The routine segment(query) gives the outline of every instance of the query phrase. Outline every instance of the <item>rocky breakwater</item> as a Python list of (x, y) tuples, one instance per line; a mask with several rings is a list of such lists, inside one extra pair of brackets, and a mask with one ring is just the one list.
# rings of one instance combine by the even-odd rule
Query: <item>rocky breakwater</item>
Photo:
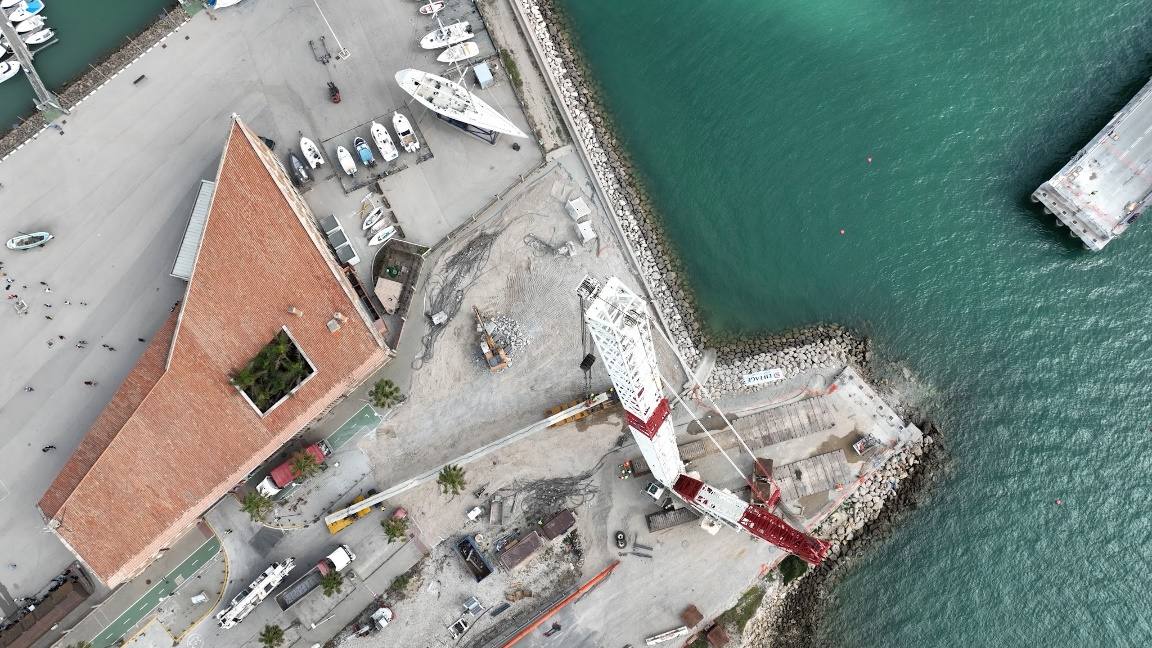
[(867, 340), (838, 325), (819, 325), (783, 333), (729, 341), (718, 345), (716, 364), (706, 383), (706, 388), (716, 394), (759, 389), (760, 385), (745, 385), (744, 376), (769, 369), (779, 369), (787, 379), (811, 369), (842, 366), (849, 363), (863, 369), (869, 357)]
[(741, 644), (749, 648), (770, 645), (774, 648), (809, 648), (819, 645), (819, 625), (837, 579), (851, 568), (855, 558), (872, 544), (886, 540), (904, 512), (917, 508), (920, 499), (934, 482), (942, 478), (944, 471), (940, 469), (948, 457), (940, 436), (931, 423), (921, 423), (925, 431), (921, 442), (906, 446), (860, 483), (858, 488), (813, 532), (815, 536), (830, 540), (832, 547), (825, 562), (783, 587), (770, 590), (756, 615), (745, 628)]
[(555, 6), (547, 0), (516, 0), (531, 36), (537, 43), (542, 66), (555, 82), (559, 94), (556, 98), (575, 131), (573, 136), (584, 150), (592, 172), (609, 203), (617, 224), (631, 251), (671, 337), (691, 365), (697, 363), (704, 341), (704, 330), (695, 317), (695, 298), (683, 280), (679, 259), (669, 248), (650, 201), (643, 189), (623, 147), (619, 143), (601, 106), (596, 85), (592, 82)]

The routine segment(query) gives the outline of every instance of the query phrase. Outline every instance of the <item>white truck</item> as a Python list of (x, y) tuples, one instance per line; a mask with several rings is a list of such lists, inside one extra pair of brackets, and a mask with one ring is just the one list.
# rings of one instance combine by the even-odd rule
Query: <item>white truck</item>
[(254, 610), (282, 582), (295, 566), (294, 558), (290, 557), (283, 561), (274, 563), (264, 570), (250, 585), (246, 587), (231, 600), (229, 606), (217, 613), (215, 617), (219, 626), (223, 629), (230, 629), (239, 623)]
[(330, 573), (343, 571), (357, 557), (347, 545), (340, 545), (324, 558), (319, 561), (315, 566), (290, 585), (276, 597), (277, 602), (282, 610), (287, 610), (301, 600), (320, 585), (324, 576)]

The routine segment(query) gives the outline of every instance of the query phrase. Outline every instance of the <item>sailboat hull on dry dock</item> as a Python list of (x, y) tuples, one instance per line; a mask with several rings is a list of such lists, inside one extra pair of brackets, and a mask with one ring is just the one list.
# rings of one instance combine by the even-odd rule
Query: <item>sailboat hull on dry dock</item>
[(477, 127), (486, 131), (511, 135), (515, 137), (527, 138), (526, 134), (500, 113), (457, 83), (433, 74), (413, 69), (405, 69), (396, 73), (395, 78), (400, 87), (425, 107), (447, 118)]

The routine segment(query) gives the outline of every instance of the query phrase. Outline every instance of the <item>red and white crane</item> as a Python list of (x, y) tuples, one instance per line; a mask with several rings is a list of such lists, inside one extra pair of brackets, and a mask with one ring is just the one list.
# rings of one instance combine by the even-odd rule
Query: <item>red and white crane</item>
[[(686, 473), (669, 416), (671, 408), (665, 393), (652, 340), (646, 302), (634, 293), (616, 277), (610, 277), (602, 286), (593, 278), (585, 277), (578, 290), (585, 303), (585, 322), (627, 415), (628, 424), (653, 477), (698, 511), (731, 527), (745, 530), (815, 565), (820, 563), (829, 550), (829, 544), (797, 530), (770, 512), (769, 508), (749, 503), (727, 490), (717, 489)], [(773, 492), (772, 504), (778, 498)]]

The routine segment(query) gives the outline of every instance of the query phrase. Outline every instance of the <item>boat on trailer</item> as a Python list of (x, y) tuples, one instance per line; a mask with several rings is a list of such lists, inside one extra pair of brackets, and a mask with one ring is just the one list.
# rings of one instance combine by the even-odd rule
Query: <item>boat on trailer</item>
[(365, 139), (361, 137), (356, 137), (353, 142), (353, 147), (359, 156), (361, 163), (368, 167), (373, 167), (376, 163), (375, 159)]
[(408, 119), (397, 110), (393, 116), (393, 125), (401, 144), (405, 151), (412, 152), (419, 150), (420, 144), (410, 125)]
[(437, 57), (437, 61), (444, 63), (452, 63), (466, 60), (475, 57), (479, 55), (479, 46), (475, 42), (469, 41), (463, 43), (459, 43), (451, 46), (446, 49)]
[(389, 162), (396, 159), (399, 153), (392, 139), (385, 126), (375, 121), (371, 123), (370, 132), (373, 139), (385, 162)]
[(300, 147), (305, 159), (313, 170), (325, 164), (325, 160), (321, 153), (319, 148), (313, 141), (306, 137), (301, 137), (300, 143)]
[(43, 246), (55, 237), (49, 232), (36, 232), (34, 233), (23, 233), (8, 240), (6, 244), (7, 248), (13, 250), (27, 250)]
[(357, 167), (353, 157), (348, 150), (342, 146), (337, 146), (337, 158), (344, 172), (349, 176), (353, 176), (357, 171)]
[(465, 21), (441, 27), (427, 34), (421, 39), (420, 44), (423, 49), (439, 49), (472, 39), (475, 35), (470, 24)]
[(448, 79), (429, 73), (413, 69), (406, 69), (397, 72), (394, 77), (402, 89), (424, 106), (436, 113), (451, 120), (467, 124), (491, 133), (502, 133), (526, 139), (527, 135), (507, 118), (459, 84)]

